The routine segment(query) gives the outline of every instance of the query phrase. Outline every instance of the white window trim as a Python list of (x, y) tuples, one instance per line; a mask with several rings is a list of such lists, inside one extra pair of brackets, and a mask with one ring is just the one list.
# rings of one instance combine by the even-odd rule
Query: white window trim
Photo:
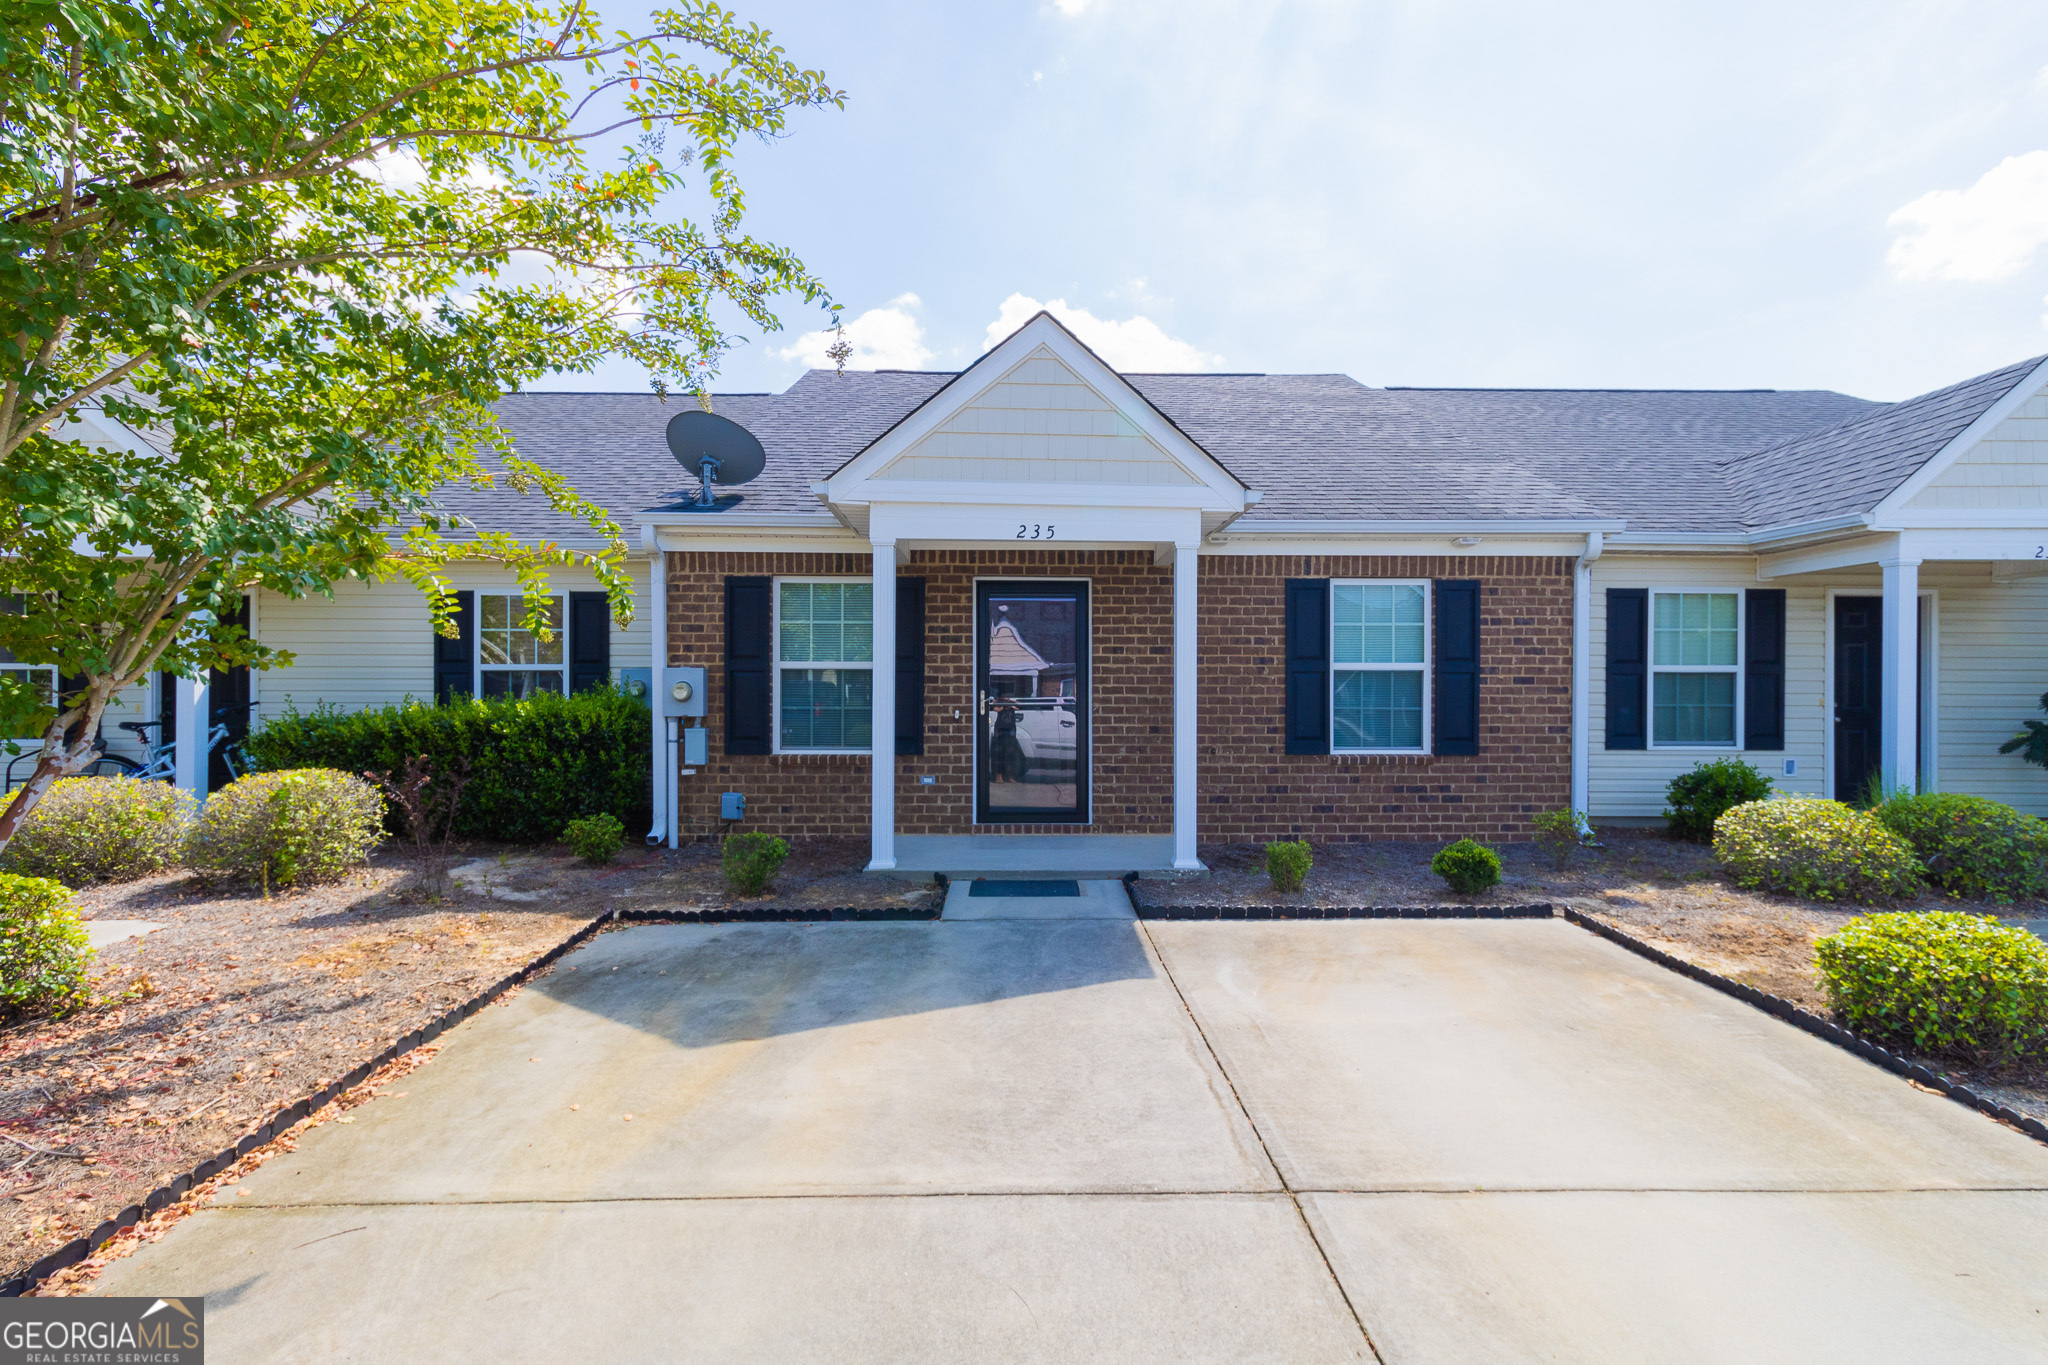
[(486, 664), (483, 660), (483, 601), (488, 596), (509, 596), (520, 604), (515, 622), (523, 617), (525, 594), (516, 586), (504, 593), (475, 589), (475, 621), (472, 641), (473, 661), (472, 697), (480, 699), (484, 696), (482, 679), (486, 673), (495, 673), (548, 670), (560, 673), (563, 695), (569, 691), (569, 617), (566, 593), (552, 593), (542, 594), (560, 604), (561, 625), (556, 634), (562, 649), (562, 661), (559, 665), (539, 664)]
[[(781, 699), (783, 663), (780, 647), (781, 587), (787, 583), (873, 583), (872, 577), (860, 575), (788, 575), (771, 578), (771, 753), (795, 755), (871, 755), (873, 745), (854, 748), (784, 748), (781, 739)], [(787, 667), (809, 669), (832, 668), (850, 670), (866, 667), (872, 672), (875, 663), (871, 661), (826, 662), (800, 661)], [(876, 722), (871, 713), (871, 738), (875, 732)], [(893, 717), (891, 731), (893, 749)]]
[[(1330, 664), (1326, 723), (1332, 755), (1426, 755), (1432, 752), (1433, 733), (1434, 627), (1433, 581), (1427, 579), (1331, 578), (1326, 607), (1326, 648)], [(1421, 587), (1424, 596), (1423, 658), (1420, 664), (1403, 663), (1339, 664), (1334, 655), (1335, 593), (1338, 587), (1351, 585)], [(1420, 746), (1391, 748), (1347, 748), (1336, 745), (1335, 703), (1338, 671), (1419, 672), (1422, 676), (1422, 725)]]
[[(1676, 587), (1651, 587), (1646, 605), (1645, 638), (1646, 663), (1644, 709), (1645, 742), (1648, 749), (1698, 751), (1737, 754), (1746, 752), (1744, 671), (1746, 666), (1747, 631), (1746, 588), (1742, 586), (1710, 585), (1689, 585)], [(1656, 665), (1656, 598), (1665, 595), (1731, 595), (1736, 597), (1736, 659), (1733, 665)], [(1729, 743), (1658, 741), (1656, 737), (1656, 678), (1659, 673), (1684, 674), (1726, 672), (1735, 678), (1733, 736)]]

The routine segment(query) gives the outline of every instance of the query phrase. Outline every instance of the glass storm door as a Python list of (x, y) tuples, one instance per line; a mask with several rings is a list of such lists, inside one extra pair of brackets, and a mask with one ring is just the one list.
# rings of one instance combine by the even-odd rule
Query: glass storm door
[(1088, 817), (1089, 742), (1087, 584), (1082, 582), (977, 583), (976, 732), (976, 819), (978, 823), (1087, 823)]

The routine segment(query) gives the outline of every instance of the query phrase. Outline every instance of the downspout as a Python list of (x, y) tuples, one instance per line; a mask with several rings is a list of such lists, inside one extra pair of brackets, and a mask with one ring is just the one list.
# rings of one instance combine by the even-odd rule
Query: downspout
[(1591, 565), (1601, 557), (1604, 543), (1603, 531), (1588, 531), (1585, 552), (1576, 560), (1573, 595), (1570, 807), (1580, 816), (1583, 834), (1589, 798), (1590, 711)]
[(650, 740), (652, 748), (651, 774), (653, 823), (644, 841), (651, 848), (670, 842), (671, 798), (675, 785), (673, 772), (664, 774), (664, 762), (674, 754), (667, 737), (667, 722), (661, 701), (668, 660), (666, 597), (666, 558), (659, 542), (659, 531), (651, 525), (642, 525), (642, 544), (648, 555), (652, 615), (649, 701), (652, 720)]

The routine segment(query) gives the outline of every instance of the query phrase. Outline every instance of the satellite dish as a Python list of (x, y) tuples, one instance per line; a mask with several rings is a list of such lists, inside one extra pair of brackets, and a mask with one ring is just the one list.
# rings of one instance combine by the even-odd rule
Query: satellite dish
[(703, 485), (696, 505), (703, 507), (714, 506), (712, 484), (731, 485), (744, 484), (759, 476), (765, 467), (766, 453), (758, 439), (737, 422), (695, 408), (675, 415), (666, 426), (666, 441), (675, 459), (685, 467), (696, 471)]

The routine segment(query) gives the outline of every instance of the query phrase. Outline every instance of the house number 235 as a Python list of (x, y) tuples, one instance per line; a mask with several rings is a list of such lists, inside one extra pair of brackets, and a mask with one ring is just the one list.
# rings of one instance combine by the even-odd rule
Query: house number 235
[(1049, 540), (1055, 538), (1055, 527), (1051, 524), (1020, 524), (1015, 539), (1038, 540)]

